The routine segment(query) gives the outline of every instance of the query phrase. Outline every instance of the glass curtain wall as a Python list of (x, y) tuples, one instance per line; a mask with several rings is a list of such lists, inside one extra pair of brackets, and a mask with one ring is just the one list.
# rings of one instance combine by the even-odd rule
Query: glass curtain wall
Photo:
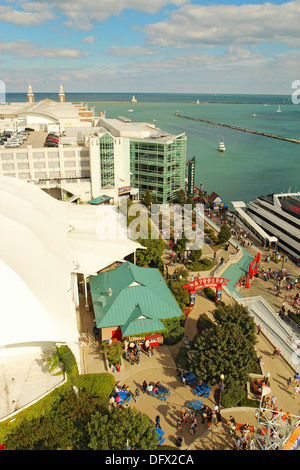
[(182, 135), (172, 140), (164, 141), (131, 140), (130, 147), (130, 163), (133, 174), (131, 178), (131, 185), (138, 188), (141, 196), (143, 196), (148, 188), (153, 198), (154, 196), (159, 204), (166, 204), (176, 199), (179, 189), (184, 189), (185, 185), (186, 146), (186, 136)]
[(113, 137), (109, 134), (105, 134), (105, 135), (101, 137), (99, 141), (100, 151), (101, 178), (101, 186), (103, 187), (107, 185), (111, 185), (114, 186), (114, 141)]

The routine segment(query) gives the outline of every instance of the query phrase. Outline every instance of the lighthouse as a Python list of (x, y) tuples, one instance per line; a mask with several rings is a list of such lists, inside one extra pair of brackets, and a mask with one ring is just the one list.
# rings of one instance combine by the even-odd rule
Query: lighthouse
[(34, 94), (33, 94), (31, 85), (29, 83), (28, 87), (27, 100), (27, 102), (32, 103), (34, 102)]
[(63, 90), (63, 86), (61, 85), (60, 84), (59, 96), (58, 94), (59, 98), (59, 103), (61, 103), (65, 102), (65, 95)]

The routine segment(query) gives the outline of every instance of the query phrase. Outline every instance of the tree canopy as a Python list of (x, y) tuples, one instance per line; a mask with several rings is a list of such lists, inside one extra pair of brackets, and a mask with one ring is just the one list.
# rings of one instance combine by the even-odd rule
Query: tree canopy
[(201, 332), (194, 340), (194, 348), (190, 353), (191, 369), (203, 380), (213, 385), (219, 383), (221, 374), (225, 375), (225, 385), (231, 387), (235, 384), (240, 384), (248, 382), (248, 376), (257, 360), (256, 353), (254, 348), (255, 342), (255, 325), (253, 320), (246, 309), (237, 304), (234, 306), (227, 306), (217, 309), (214, 313), (216, 323), (211, 327)]
[(122, 408), (113, 408), (105, 413), (96, 412), (91, 418), (88, 428), (90, 437), (89, 442), (89, 447), (94, 450), (126, 450), (127, 440), (131, 450), (152, 450), (157, 447), (158, 437), (154, 424), (150, 421), (148, 416), (140, 412), (134, 408), (120, 409)]

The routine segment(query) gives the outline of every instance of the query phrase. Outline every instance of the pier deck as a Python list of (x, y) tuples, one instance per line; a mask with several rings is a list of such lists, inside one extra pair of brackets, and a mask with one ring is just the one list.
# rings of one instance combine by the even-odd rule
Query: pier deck
[(300, 144), (300, 140), (285, 137), (276, 135), (248, 129), (232, 125), (227, 124), (219, 123), (212, 121), (181, 115), (179, 115), (176, 111), (175, 116), (182, 118), (188, 119), (205, 123), (213, 125), (225, 127), (241, 131), (255, 134), (267, 137), (286, 141), (291, 142), (298, 144)]

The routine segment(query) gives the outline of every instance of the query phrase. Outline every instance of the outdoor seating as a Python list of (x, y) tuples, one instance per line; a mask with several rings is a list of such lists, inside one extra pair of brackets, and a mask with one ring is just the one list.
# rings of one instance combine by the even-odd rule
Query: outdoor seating
[(184, 383), (190, 385), (194, 384), (198, 379), (196, 375), (193, 373), (189, 371), (184, 373), (183, 374), (181, 378), (180, 376), (180, 380)]
[(211, 387), (206, 384), (200, 384), (202, 385), (198, 385), (194, 390), (195, 394), (202, 397), (207, 397), (209, 396), (212, 389), (211, 388)]
[(204, 405), (204, 403), (199, 400), (196, 400), (188, 402), (187, 407), (192, 409), (195, 410), (201, 410), (201, 409)]
[(122, 404), (126, 401), (129, 402), (131, 398), (131, 394), (124, 390), (120, 390), (120, 391), (114, 394), (114, 396), (116, 403)]
[(161, 445), (163, 445), (161, 444), (165, 441), (165, 437), (162, 437), (166, 434), (165, 433), (161, 428), (156, 427), (155, 430), (158, 434), (158, 443), (156, 444)]
[(166, 394), (170, 395), (171, 393), (171, 391), (166, 387), (162, 385), (161, 384), (158, 388), (157, 393), (160, 395), (168, 395)]

